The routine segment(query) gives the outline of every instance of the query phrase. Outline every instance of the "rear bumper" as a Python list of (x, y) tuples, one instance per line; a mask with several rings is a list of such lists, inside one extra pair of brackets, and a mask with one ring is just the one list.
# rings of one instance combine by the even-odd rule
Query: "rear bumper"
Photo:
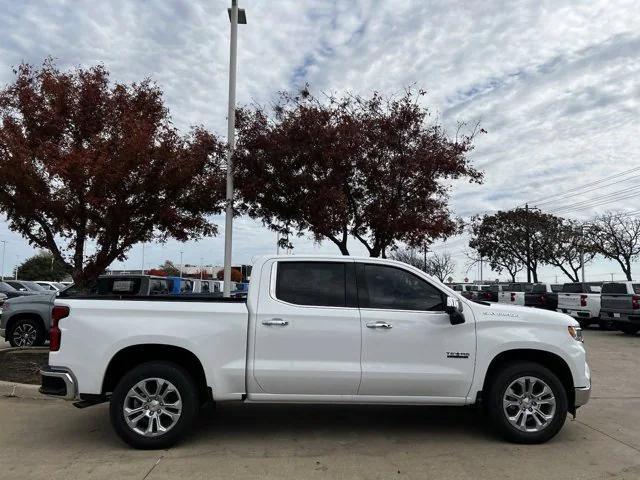
[(43, 394), (67, 400), (74, 400), (79, 398), (76, 379), (72, 372), (67, 368), (46, 366), (40, 370), (42, 377), (42, 382), (39, 391)]
[(608, 321), (640, 324), (640, 315), (637, 311), (632, 314), (627, 312), (601, 311), (600, 318), (601, 320)]

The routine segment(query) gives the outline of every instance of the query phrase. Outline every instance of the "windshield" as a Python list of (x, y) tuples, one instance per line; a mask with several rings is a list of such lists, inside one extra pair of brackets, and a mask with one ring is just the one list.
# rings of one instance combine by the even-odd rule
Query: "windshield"
[(605, 283), (602, 287), (602, 294), (608, 293), (613, 294), (627, 294), (627, 285), (623, 283)]
[(43, 291), (46, 289), (34, 282), (30, 281), (21, 281), (21, 282), (24, 286), (30, 290), (35, 291)]
[(4, 282), (0, 281), (0, 292), (15, 292), (16, 290), (15, 288), (8, 284)]

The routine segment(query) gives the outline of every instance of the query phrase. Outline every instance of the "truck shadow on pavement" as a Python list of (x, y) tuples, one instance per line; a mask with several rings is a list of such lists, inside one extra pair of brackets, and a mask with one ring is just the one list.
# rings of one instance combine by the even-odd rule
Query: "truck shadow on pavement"
[(453, 407), (355, 405), (290, 405), (222, 404), (205, 408), (201, 413), (191, 434), (181, 445), (208, 444), (229, 441), (233, 443), (247, 441), (255, 445), (257, 438), (270, 442), (306, 442), (309, 447), (318, 440), (317, 448), (335, 448), (335, 443), (326, 443), (327, 439), (349, 444), (352, 448), (358, 444), (365, 448), (373, 441), (390, 442), (397, 444), (411, 443), (428, 437), (432, 440), (444, 441), (461, 438), (485, 441), (489, 440), (500, 441), (487, 426), (487, 421), (478, 409)]

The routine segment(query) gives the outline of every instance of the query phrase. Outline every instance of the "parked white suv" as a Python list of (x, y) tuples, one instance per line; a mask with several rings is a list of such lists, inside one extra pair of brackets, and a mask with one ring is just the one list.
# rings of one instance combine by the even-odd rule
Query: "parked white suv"
[(497, 430), (510, 441), (535, 444), (550, 439), (560, 430), (568, 413), (587, 402), (592, 384), (578, 323), (568, 316), (554, 312), (493, 304), (473, 303), (413, 266), (384, 259), (344, 257), (265, 256), (255, 263), (247, 300), (162, 296), (108, 299), (101, 297), (71, 297), (61, 293), (52, 311), (49, 364), (42, 372), (41, 392), (81, 402), (80, 407), (110, 400), (111, 421), (117, 433), (130, 445), (140, 448), (166, 448), (188, 432), (201, 404), (207, 400), (284, 403), (309, 403), (463, 405), (484, 404)]

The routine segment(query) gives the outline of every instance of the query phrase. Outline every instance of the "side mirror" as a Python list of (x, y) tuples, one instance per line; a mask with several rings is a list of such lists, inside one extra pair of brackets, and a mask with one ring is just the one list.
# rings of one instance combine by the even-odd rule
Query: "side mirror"
[(445, 312), (449, 314), (450, 320), (451, 325), (456, 325), (464, 323), (465, 319), (463, 313), (462, 314), (463, 308), (461, 302), (457, 298), (451, 297), (447, 297), (447, 303), (445, 308)]

